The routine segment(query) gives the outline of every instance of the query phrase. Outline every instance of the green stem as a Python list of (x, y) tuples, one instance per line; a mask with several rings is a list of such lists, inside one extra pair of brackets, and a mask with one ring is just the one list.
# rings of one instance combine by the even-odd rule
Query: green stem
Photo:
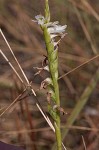
[[(55, 130), (57, 143), (57, 149), (60, 150), (62, 149), (62, 144), (61, 146), (62, 142), (61, 137), (60, 122), (60, 114), (58, 111), (56, 114), (56, 119), (54, 123)], [(58, 82), (55, 78), (55, 76), (54, 78), (52, 74), (53, 84), (55, 92), (56, 102), (57, 107), (58, 106), (60, 106), (60, 102), (59, 93), (59, 89)]]
[[(54, 47), (54, 46), (52, 42), (51, 41), (50, 35), (49, 32), (48, 32), (46, 27), (44, 27), (43, 30), (44, 37), (46, 45), (48, 59), (49, 65), (49, 69), (53, 85), (55, 96), (55, 105), (59, 106), (60, 108), (60, 101), (59, 92), (58, 77), (58, 58), (57, 49), (55, 52)], [(60, 122), (60, 113), (57, 109), (56, 113), (54, 123), (56, 138), (57, 144), (57, 150), (62, 150), (62, 142), (61, 137)]]

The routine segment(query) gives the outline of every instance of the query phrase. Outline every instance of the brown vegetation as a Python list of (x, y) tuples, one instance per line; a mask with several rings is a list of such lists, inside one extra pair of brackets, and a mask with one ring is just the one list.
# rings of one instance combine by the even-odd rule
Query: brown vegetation
[[(61, 2), (60, 0), (50, 1), (51, 16), (52, 20), (59, 20), (61, 24), (68, 24), (67, 33), (68, 33), (59, 46), (60, 47), (59, 54), (59, 73), (61, 77), (64, 73), (68, 73), (59, 80), (60, 87), (61, 101), (61, 106), (69, 115), (61, 115), (62, 125), (65, 126), (67, 120), (76, 104), (80, 99), (80, 97), (86, 88), (89, 84), (99, 66), (99, 58), (94, 56), (98, 55), (98, 49), (99, 45), (98, 41), (99, 31), (99, 1), (97, 0), (91, 1), (93, 0), (65, 0)], [(28, 150), (42, 150), (50, 149), (55, 141), (54, 135), (48, 126), (46, 122), (35, 105), (36, 99), (24, 93), (23, 98), (13, 104), (7, 111), (6, 109), (16, 98), (23, 90), (23, 86), (18, 79), (8, 64), (0, 54), (0, 114), (4, 112), (0, 119), (0, 140), (9, 143), (16, 145), (20, 145)], [(41, 76), (37, 76), (34, 78), (36, 71), (33, 67), (41, 67), (42, 61), (46, 52), (45, 46), (41, 30), (32, 20), (33, 19), (34, 21), (35, 15), (43, 14), (44, 8), (44, 0), (29, 0), (31, 1), (23, 0), (19, 1), (9, 0), (0, 0), (0, 28), (1, 28), (20, 64), (25, 72), (28, 78), (32, 83), (33, 88), (37, 91), (37, 97), (40, 103), (47, 113), (47, 109), (46, 92), (42, 90), (39, 91), (41, 81), (45, 79), (46, 73), (42, 73)], [(99, 120), (99, 90), (98, 81), (96, 82), (97, 86), (93, 89), (88, 97), (87, 103), (84, 108), (77, 117), (74, 126), (69, 126), (70, 131), (64, 140), (65, 145), (71, 149), (76, 150), (82, 150), (87, 148), (87, 150), (98, 150), (99, 146), (98, 128)], [(0, 48), (15, 67), (18, 72), (24, 81), (23, 76), (13, 58), (1, 34), (0, 35)], [(93, 59), (90, 61), (91, 57)]]

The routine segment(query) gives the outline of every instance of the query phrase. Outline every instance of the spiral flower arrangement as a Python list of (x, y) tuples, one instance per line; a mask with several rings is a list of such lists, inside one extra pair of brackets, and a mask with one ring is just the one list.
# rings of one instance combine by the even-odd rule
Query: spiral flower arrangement
[[(65, 30), (67, 26), (68, 25), (61, 26), (58, 21), (52, 22), (50, 22), (50, 13), (49, 9), (48, 0), (46, 0), (45, 11), (45, 17), (41, 15), (38, 15), (34, 18), (37, 19), (32, 21), (37, 22), (38, 26), (39, 24), (41, 28), (42, 29), (46, 46), (47, 54), (48, 64), (42, 69), (49, 71), (50, 75), (50, 77), (45, 79), (42, 83), (41, 86), (42, 87), (46, 87), (48, 92), (47, 93), (48, 108), (48, 112), (49, 112), (54, 122), (55, 131), (56, 135), (57, 145), (57, 149), (60, 150), (62, 149), (61, 133), (60, 126), (60, 110), (59, 112), (60, 104), (59, 90), (58, 79), (58, 46), (62, 38), (66, 35)], [(60, 40), (56, 41), (56, 37), (60, 38), (58, 39)]]

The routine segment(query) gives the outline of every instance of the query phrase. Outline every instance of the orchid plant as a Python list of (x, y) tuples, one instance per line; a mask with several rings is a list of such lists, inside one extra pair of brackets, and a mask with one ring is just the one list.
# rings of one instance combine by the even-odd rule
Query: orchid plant
[[(42, 82), (41, 87), (44, 88), (42, 87), (46, 86), (48, 92), (47, 92), (48, 110), (48, 111), (52, 118), (54, 122), (55, 131), (57, 144), (57, 148), (58, 150), (62, 150), (61, 130), (60, 127), (60, 110), (59, 112), (60, 104), (59, 88), (58, 81), (58, 47), (60, 46), (58, 46), (62, 38), (66, 35), (65, 30), (67, 26), (68, 25), (61, 26), (58, 21), (52, 22), (50, 22), (50, 13), (49, 9), (48, 0), (46, 0), (45, 11), (45, 17), (41, 15), (38, 15), (34, 18), (37, 19), (32, 21), (37, 22), (38, 26), (39, 24), (41, 28), (42, 29), (46, 46), (47, 54), (48, 64), (42, 69), (49, 71), (50, 75), (51, 76), (47, 78)], [(56, 42), (56, 37), (59, 37), (59, 40), (57, 41)], [(41, 69), (40, 67), (39, 71), (40, 73), (40, 69)]]

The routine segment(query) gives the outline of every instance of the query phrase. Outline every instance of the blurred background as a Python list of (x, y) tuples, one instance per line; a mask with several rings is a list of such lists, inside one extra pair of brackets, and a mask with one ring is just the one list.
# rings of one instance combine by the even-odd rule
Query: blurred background
[[(15, 103), (7, 111), (6, 109), (15, 99), (23, 91), (23, 87), (13, 71), (0, 53), (0, 114), (2, 114), (0, 117), (0, 140), (10, 144), (21, 146), (27, 150), (51, 150), (55, 141), (55, 135), (50, 129), (46, 122), (37, 108), (35, 104), (36, 99), (30, 96), (24, 95), (23, 99)], [(38, 90), (42, 81), (49, 75), (45, 72), (40, 75), (37, 75), (34, 79), (34, 74), (38, 71), (32, 67), (42, 67), (42, 62), (44, 59), (44, 55), (46, 55), (46, 50), (43, 37), (42, 32), (39, 26), (31, 20), (34, 20), (36, 15), (40, 14), (44, 15), (44, 0), (16, 0), (0, 0), (0, 26), (12, 49), (19, 62), (27, 76), (30, 82), (31, 80), (33, 87), (37, 93), (37, 97), (39, 101), (45, 112), (49, 115), (47, 109), (46, 90)], [(67, 25), (66, 33), (68, 34), (65, 37), (61, 42), (59, 46), (59, 76), (61, 76), (65, 73), (84, 63), (94, 56), (98, 55), (99, 51), (99, 0), (50, 0), (49, 2), (51, 14), (51, 21), (59, 21), (61, 25)], [(99, 86), (97, 81), (96, 86), (88, 97), (86, 104), (83, 109), (78, 116), (75, 121), (72, 129), (70, 129), (64, 140), (64, 143), (68, 149), (73, 150), (85, 150), (84, 141), (88, 150), (99, 150), (99, 138), (98, 131), (94, 130), (99, 128)], [(73, 109), (80, 98), (85, 89), (89, 84), (94, 75), (98, 68), (99, 64), (99, 60), (98, 58), (86, 64), (60, 79), (59, 82), (60, 89), (61, 107), (69, 114), (65, 115), (61, 114), (61, 122), (62, 126), (64, 126)], [(23, 76), (20, 71), (11, 54), (1, 34), (0, 35), (0, 48), (14, 66), (24, 81)], [(83, 131), (80, 127), (85, 127)], [(93, 128), (88, 131), (87, 128)]]

